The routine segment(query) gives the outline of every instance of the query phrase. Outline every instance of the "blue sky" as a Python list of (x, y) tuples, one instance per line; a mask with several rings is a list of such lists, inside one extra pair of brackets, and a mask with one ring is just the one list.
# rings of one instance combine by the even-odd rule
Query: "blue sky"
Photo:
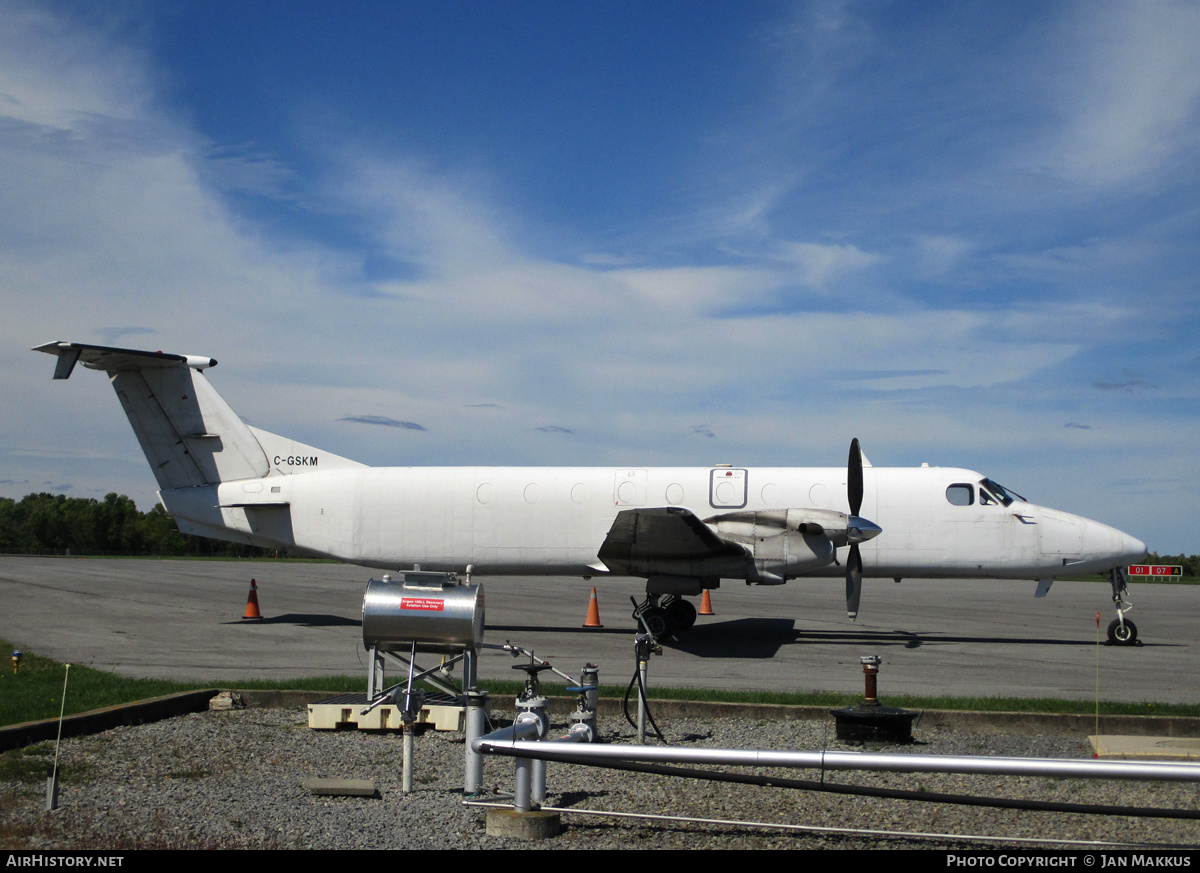
[(154, 483), (113, 395), (96, 372), (52, 384), (50, 360), (27, 349), (55, 338), (216, 356), (212, 382), (250, 423), (371, 464), (638, 464), (841, 465), (855, 435), (874, 464), (970, 466), (1039, 502), (1118, 525), (1160, 552), (1200, 552), (1197, 445), (1200, 377), (1200, 5), (1169, 2), (988, 3), (786, 2), (739, 3), (217, 2), (15, 3), (0, 8), (0, 399), (0, 495), (46, 490), (97, 498), (115, 489), (150, 507)]

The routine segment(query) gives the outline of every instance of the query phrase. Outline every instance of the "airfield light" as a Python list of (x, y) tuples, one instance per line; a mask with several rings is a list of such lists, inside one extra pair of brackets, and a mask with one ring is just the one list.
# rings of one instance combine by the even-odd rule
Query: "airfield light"
[(13, 672), (15, 674), (17, 673), (23, 656), (22, 652), (18, 650), (13, 650), (11, 656)]

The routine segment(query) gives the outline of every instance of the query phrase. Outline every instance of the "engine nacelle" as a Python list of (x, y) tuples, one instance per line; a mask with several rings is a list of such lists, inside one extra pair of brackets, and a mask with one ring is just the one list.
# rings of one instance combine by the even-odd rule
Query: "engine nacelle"
[(789, 510), (737, 512), (705, 519), (705, 523), (714, 528), (723, 539), (740, 544), (752, 554), (754, 563), (760, 574), (759, 584), (779, 584), (789, 577), (830, 564), (835, 560), (835, 546), (845, 544), (849, 517), (842, 513), (824, 510)]

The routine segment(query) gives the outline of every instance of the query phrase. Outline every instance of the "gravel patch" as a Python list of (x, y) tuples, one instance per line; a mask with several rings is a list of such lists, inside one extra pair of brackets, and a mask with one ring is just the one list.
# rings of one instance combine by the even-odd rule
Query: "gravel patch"
[[(997, 809), (749, 786), (550, 764), (548, 777), (549, 805), (575, 810), (601, 810), (869, 831), (876, 833), (809, 831), (565, 814), (560, 836), (534, 843), (487, 836), (484, 808), (463, 805), (463, 735), (426, 731), (416, 739), (413, 794), (401, 792), (402, 740), (397, 734), (309, 730), (303, 710), (246, 710), (195, 714), (63, 741), (59, 766), (64, 772), (59, 811), (44, 812), (44, 783), (0, 782), (0, 846), (19, 849), (82, 848), (506, 849), (713, 848), (1013, 848), (1015, 844), (939, 836), (902, 836), (897, 833), (1115, 842), (1200, 847), (1200, 821)], [(1008, 777), (840, 772), (825, 775), (826, 782), (974, 795), (1195, 810), (1200, 787), (1190, 784)], [(671, 745), (787, 749), (848, 748), (834, 741), (832, 723), (676, 718), (658, 720)], [(1085, 758), (1092, 754), (1083, 738), (980, 735), (917, 728), (917, 744), (884, 749), (935, 754)], [(380, 794), (375, 798), (313, 796), (301, 784), (311, 778), (374, 779)], [(484, 778), (496, 793), (512, 790), (512, 760), (488, 758)], [(607, 742), (633, 742), (634, 733), (625, 722), (607, 717), (599, 726)], [(809, 771), (774, 772), (785, 779), (820, 779)]]

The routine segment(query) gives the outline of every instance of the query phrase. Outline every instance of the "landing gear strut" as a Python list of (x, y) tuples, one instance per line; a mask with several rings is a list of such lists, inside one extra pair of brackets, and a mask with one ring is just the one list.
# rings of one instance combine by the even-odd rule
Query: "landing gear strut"
[(634, 601), (635, 607), (633, 617), (643, 623), (650, 634), (657, 639), (662, 639), (673, 635), (678, 631), (688, 630), (694, 625), (698, 614), (695, 606), (681, 596), (672, 594), (665, 595), (650, 593), (640, 605)]
[(1133, 608), (1132, 603), (1125, 599), (1128, 593), (1124, 571), (1118, 567), (1104, 573), (1112, 587), (1113, 594), (1112, 599), (1117, 612), (1117, 618), (1110, 623), (1107, 629), (1108, 642), (1113, 645), (1132, 646), (1141, 645), (1138, 635), (1136, 625), (1125, 617), (1125, 613)]

